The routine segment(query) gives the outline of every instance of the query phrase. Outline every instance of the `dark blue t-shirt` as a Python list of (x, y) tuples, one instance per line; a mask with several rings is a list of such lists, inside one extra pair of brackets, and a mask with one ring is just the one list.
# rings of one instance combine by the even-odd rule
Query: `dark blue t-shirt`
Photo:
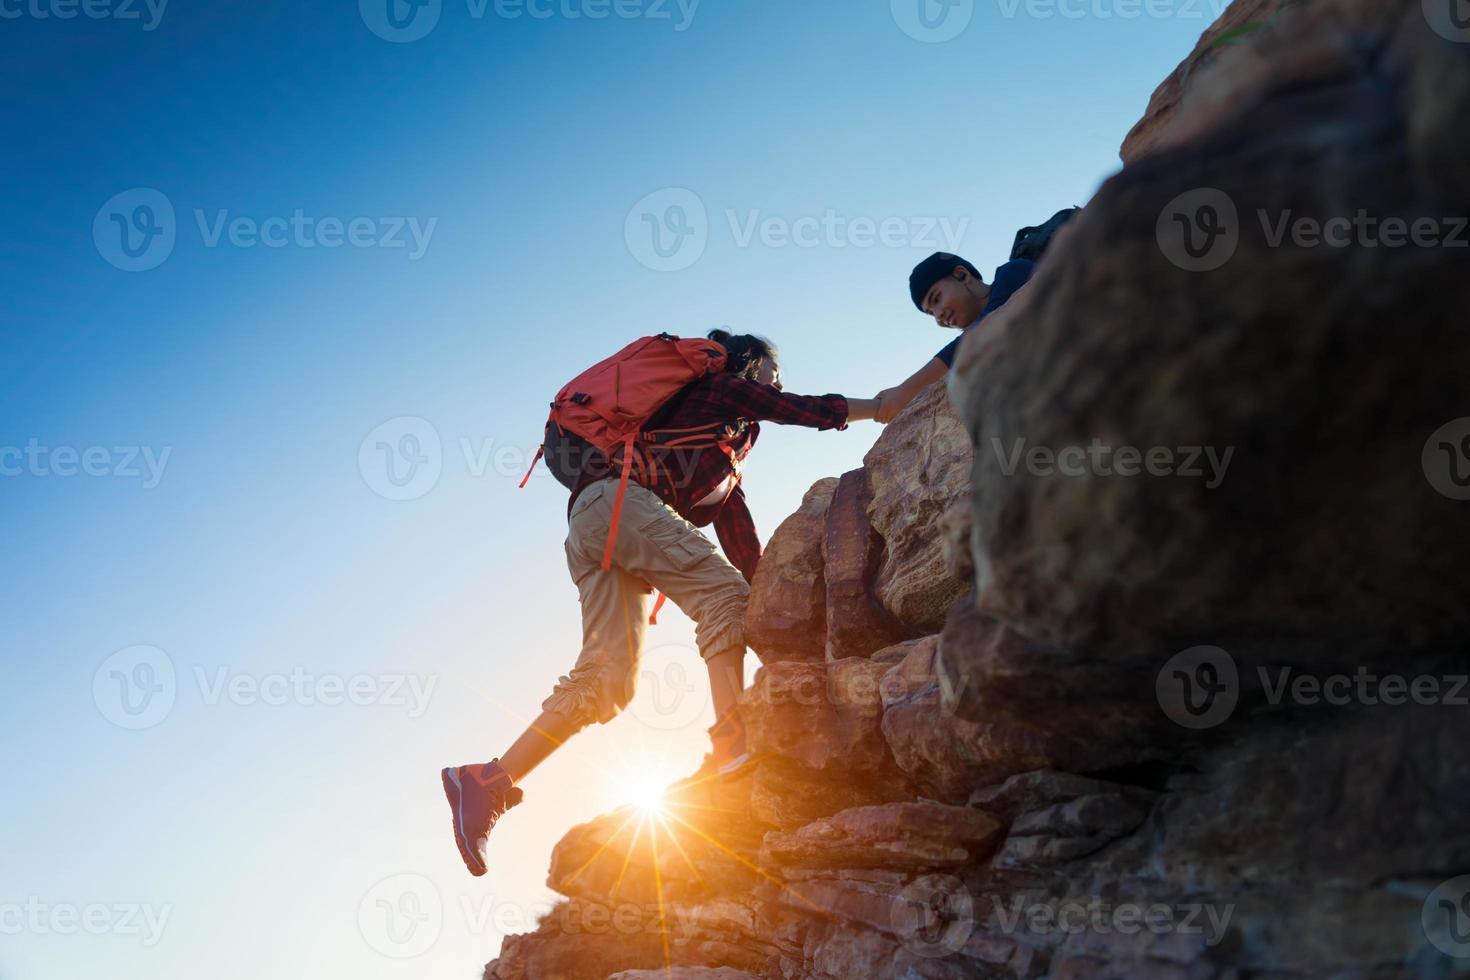
[[(987, 303), (971, 328), (979, 323), (987, 316), (1008, 301), (1012, 294), (1028, 282), (1034, 269), (1034, 263), (1024, 259), (1016, 259), (1008, 262), (997, 269), (991, 284), (991, 289)], [(952, 367), (960, 343), (964, 335), (963, 330), (959, 336), (935, 356), (948, 367)]]

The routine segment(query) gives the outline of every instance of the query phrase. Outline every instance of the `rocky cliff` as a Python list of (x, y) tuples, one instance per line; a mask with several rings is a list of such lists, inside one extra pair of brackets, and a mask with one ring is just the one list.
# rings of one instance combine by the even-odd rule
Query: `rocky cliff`
[(1032, 285), (966, 340), (948, 388), (935, 387), (886, 429), (860, 470), (818, 483), (773, 537), (752, 594), (748, 639), (764, 664), (741, 707), (759, 762), (747, 776), (680, 787), (661, 818), (620, 811), (571, 830), (552, 855), (550, 885), (567, 898), (530, 934), (508, 938), (486, 978), (781, 977), (1439, 977), (1470, 970), (1470, 664), (1470, 574), (1470, 321), (1470, 18), (1450, 2), (1238, 0), (1158, 92), (1124, 147), (1125, 164), (1049, 250)]

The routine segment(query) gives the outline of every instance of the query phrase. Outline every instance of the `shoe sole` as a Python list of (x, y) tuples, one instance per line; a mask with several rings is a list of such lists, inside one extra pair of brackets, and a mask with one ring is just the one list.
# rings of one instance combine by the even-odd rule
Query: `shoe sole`
[(451, 807), (453, 830), (457, 846), (467, 870), (476, 877), (484, 876), (487, 872), (487, 868), (467, 843), (463, 832), (461, 808), (462, 792), (457, 770), (446, 768), (440, 771), (446, 797)]
[(726, 779), (732, 778), (745, 770), (755, 761), (753, 756), (747, 752), (718, 768), (717, 772), (720, 777)]

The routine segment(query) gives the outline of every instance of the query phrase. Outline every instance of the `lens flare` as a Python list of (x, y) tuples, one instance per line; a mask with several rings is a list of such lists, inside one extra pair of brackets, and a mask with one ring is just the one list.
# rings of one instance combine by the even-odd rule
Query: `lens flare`
[(627, 802), (634, 807), (645, 817), (659, 817), (665, 812), (665, 792), (670, 780), (661, 773), (652, 773), (644, 772), (634, 776), (629, 780)]

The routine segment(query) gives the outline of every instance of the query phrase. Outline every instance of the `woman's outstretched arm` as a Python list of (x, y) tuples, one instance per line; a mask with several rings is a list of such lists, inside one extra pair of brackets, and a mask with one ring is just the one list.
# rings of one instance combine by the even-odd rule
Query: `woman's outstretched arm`
[(847, 399), (839, 395), (805, 396), (785, 392), (776, 386), (757, 383), (729, 373), (714, 377), (706, 384), (696, 386), (685, 403), (686, 410), (701, 401), (703, 411), (751, 421), (764, 421), (822, 429), (841, 429), (847, 425), (850, 409)]
[(854, 399), (847, 399), (849, 421), (856, 421), (871, 420), (877, 417), (881, 406), (880, 399)]

